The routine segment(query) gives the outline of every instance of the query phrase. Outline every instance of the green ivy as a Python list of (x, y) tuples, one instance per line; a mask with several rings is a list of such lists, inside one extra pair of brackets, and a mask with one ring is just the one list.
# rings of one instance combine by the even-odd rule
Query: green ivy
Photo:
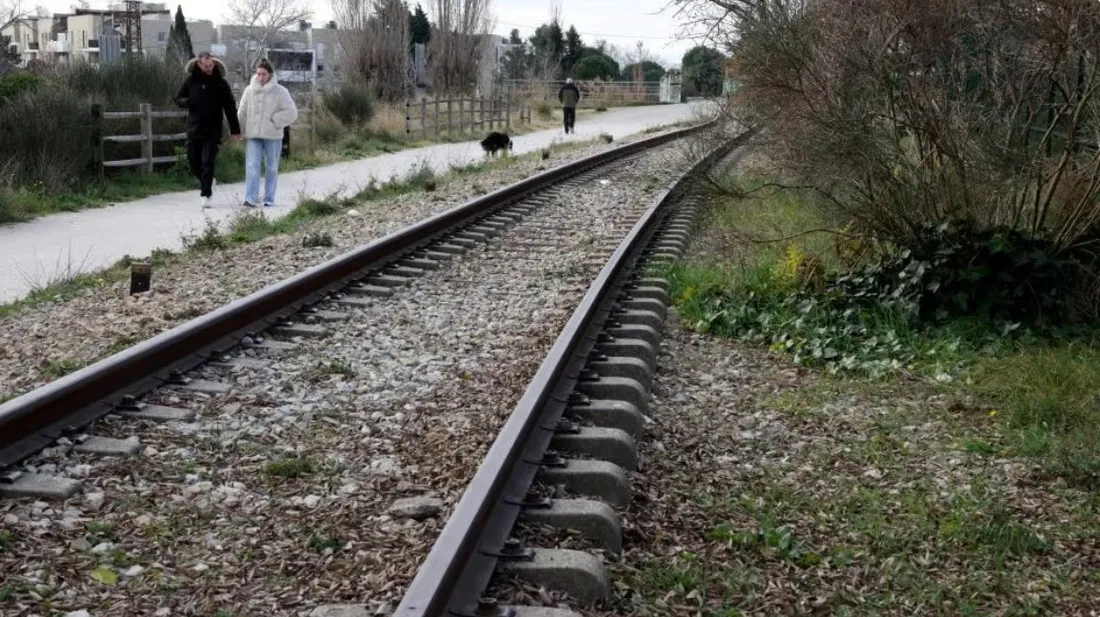
[[(1067, 298), (1079, 269), (1072, 257), (1058, 256), (1050, 243), (1007, 229), (981, 230), (965, 222), (924, 227), (912, 246), (891, 252), (881, 260), (855, 270), (827, 275), (818, 285), (789, 285), (790, 267), (778, 267), (731, 290), (717, 283), (697, 289), (679, 281), (678, 302), (694, 330), (728, 335), (788, 354), (796, 363), (821, 367), (831, 373), (852, 372), (876, 377), (901, 370), (920, 370), (942, 380), (951, 379), (966, 355), (997, 347), (1009, 336), (1056, 324), (1069, 316)], [(959, 326), (969, 321), (977, 326), (966, 330)]]

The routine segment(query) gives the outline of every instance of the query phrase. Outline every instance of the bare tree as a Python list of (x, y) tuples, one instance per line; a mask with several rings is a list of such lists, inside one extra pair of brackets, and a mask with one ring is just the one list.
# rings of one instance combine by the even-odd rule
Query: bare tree
[(0, 30), (6, 29), (11, 25), (30, 16), (30, 13), (24, 6), (20, 0), (0, 0)]
[(230, 0), (228, 24), (244, 28), (244, 53), (239, 57), (234, 59), (234, 69), (242, 76), (248, 76), (266, 48), (278, 42), (280, 32), (298, 25), (300, 21), (308, 19), (312, 13), (305, 0)]
[(431, 7), (436, 28), (431, 39), (431, 69), (434, 87), (441, 92), (452, 93), (469, 92), (476, 84), (485, 42), (493, 24), (488, 11), (491, 0), (433, 0)]
[(408, 5), (402, 0), (333, 0), (333, 8), (341, 27), (340, 42), (345, 60), (345, 71), (355, 79), (371, 86), (375, 96), (383, 100), (396, 101), (404, 97), (410, 85), (409, 71), (409, 53), (411, 40)]

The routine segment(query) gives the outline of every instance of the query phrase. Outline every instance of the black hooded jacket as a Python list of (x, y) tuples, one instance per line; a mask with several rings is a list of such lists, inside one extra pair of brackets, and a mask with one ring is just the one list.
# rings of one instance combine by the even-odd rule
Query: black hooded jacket
[(185, 68), (187, 77), (176, 96), (176, 101), (179, 106), (188, 110), (187, 131), (189, 137), (203, 139), (220, 139), (223, 131), (223, 115), (229, 123), (231, 135), (237, 135), (241, 133), (237, 115), (235, 99), (229, 84), (225, 78), (227, 71), (225, 65), (220, 61), (214, 58), (215, 68), (211, 75), (205, 74), (198, 66), (198, 58), (188, 62)]

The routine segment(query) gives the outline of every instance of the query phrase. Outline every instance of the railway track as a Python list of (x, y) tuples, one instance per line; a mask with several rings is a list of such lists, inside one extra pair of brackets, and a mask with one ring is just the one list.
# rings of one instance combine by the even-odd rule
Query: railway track
[[(682, 235), (682, 222), (668, 218), (678, 191), (663, 192), (660, 207), (648, 208), (629, 179), (649, 169), (649, 183), (669, 184), (676, 175), (653, 151), (697, 129), (654, 137), (529, 179), (401, 231), (225, 307), (0, 407), (0, 463), (8, 467), (0, 491), (10, 496), (70, 498), (84, 486), (85, 507), (78, 516), (35, 501), (25, 513), (61, 528), (84, 527), (71, 564), (28, 584), (31, 597), (57, 593), (74, 573), (113, 572), (150, 595), (125, 602), (121, 614), (165, 614), (155, 592), (181, 583), (164, 572), (194, 573), (182, 586), (209, 601), (179, 606), (185, 614), (214, 614), (220, 596), (245, 614), (297, 614), (311, 605), (292, 584), (257, 603), (235, 601), (229, 578), (206, 574), (247, 569), (247, 561), (279, 565), (278, 577), (293, 578), (318, 567), (307, 595), (390, 603), (422, 564), (397, 614), (509, 614), (480, 598), (496, 560), (503, 559), (519, 574), (536, 572), (544, 552), (511, 554), (515, 542), (504, 542), (519, 511), (552, 526), (563, 507), (594, 507), (609, 521), (599, 503), (549, 502), (526, 491), (538, 469), (545, 484), (570, 465), (539, 452), (550, 444), (594, 458), (609, 444), (620, 467), (630, 468), (629, 438), (640, 420), (612, 403), (610, 427), (597, 428), (545, 422), (547, 413), (599, 421), (605, 384), (644, 408), (628, 381), (646, 385), (645, 366), (652, 366), (659, 288), (639, 287), (638, 297), (610, 307), (607, 293), (627, 285), (629, 266), (663, 221), (665, 240)], [(253, 538), (242, 555), (211, 565), (198, 557), (219, 549), (218, 538), (226, 525)], [(147, 542), (147, 536), (195, 536), (195, 526), (210, 529), (193, 551), (177, 542)], [(599, 352), (610, 356), (577, 373), (599, 336)], [(426, 562), (425, 556), (442, 514), (451, 515)], [(262, 597), (271, 578), (244, 576)], [(601, 467), (593, 458), (559, 474), (567, 487), (575, 467)], [(414, 498), (386, 510), (394, 495)], [(621, 324), (600, 324), (613, 310)], [(410, 356), (418, 348), (443, 352)], [(272, 490), (255, 490), (266, 479)], [(467, 336), (479, 328), (489, 336)], [(144, 573), (161, 572), (153, 582)]]

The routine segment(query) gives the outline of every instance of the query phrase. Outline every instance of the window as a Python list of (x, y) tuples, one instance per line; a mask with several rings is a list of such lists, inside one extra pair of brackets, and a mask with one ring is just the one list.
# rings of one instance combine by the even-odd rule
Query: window
[(167, 33), (162, 31), (157, 33), (157, 38), (158, 42), (165, 42), (166, 40), (166, 35)]

